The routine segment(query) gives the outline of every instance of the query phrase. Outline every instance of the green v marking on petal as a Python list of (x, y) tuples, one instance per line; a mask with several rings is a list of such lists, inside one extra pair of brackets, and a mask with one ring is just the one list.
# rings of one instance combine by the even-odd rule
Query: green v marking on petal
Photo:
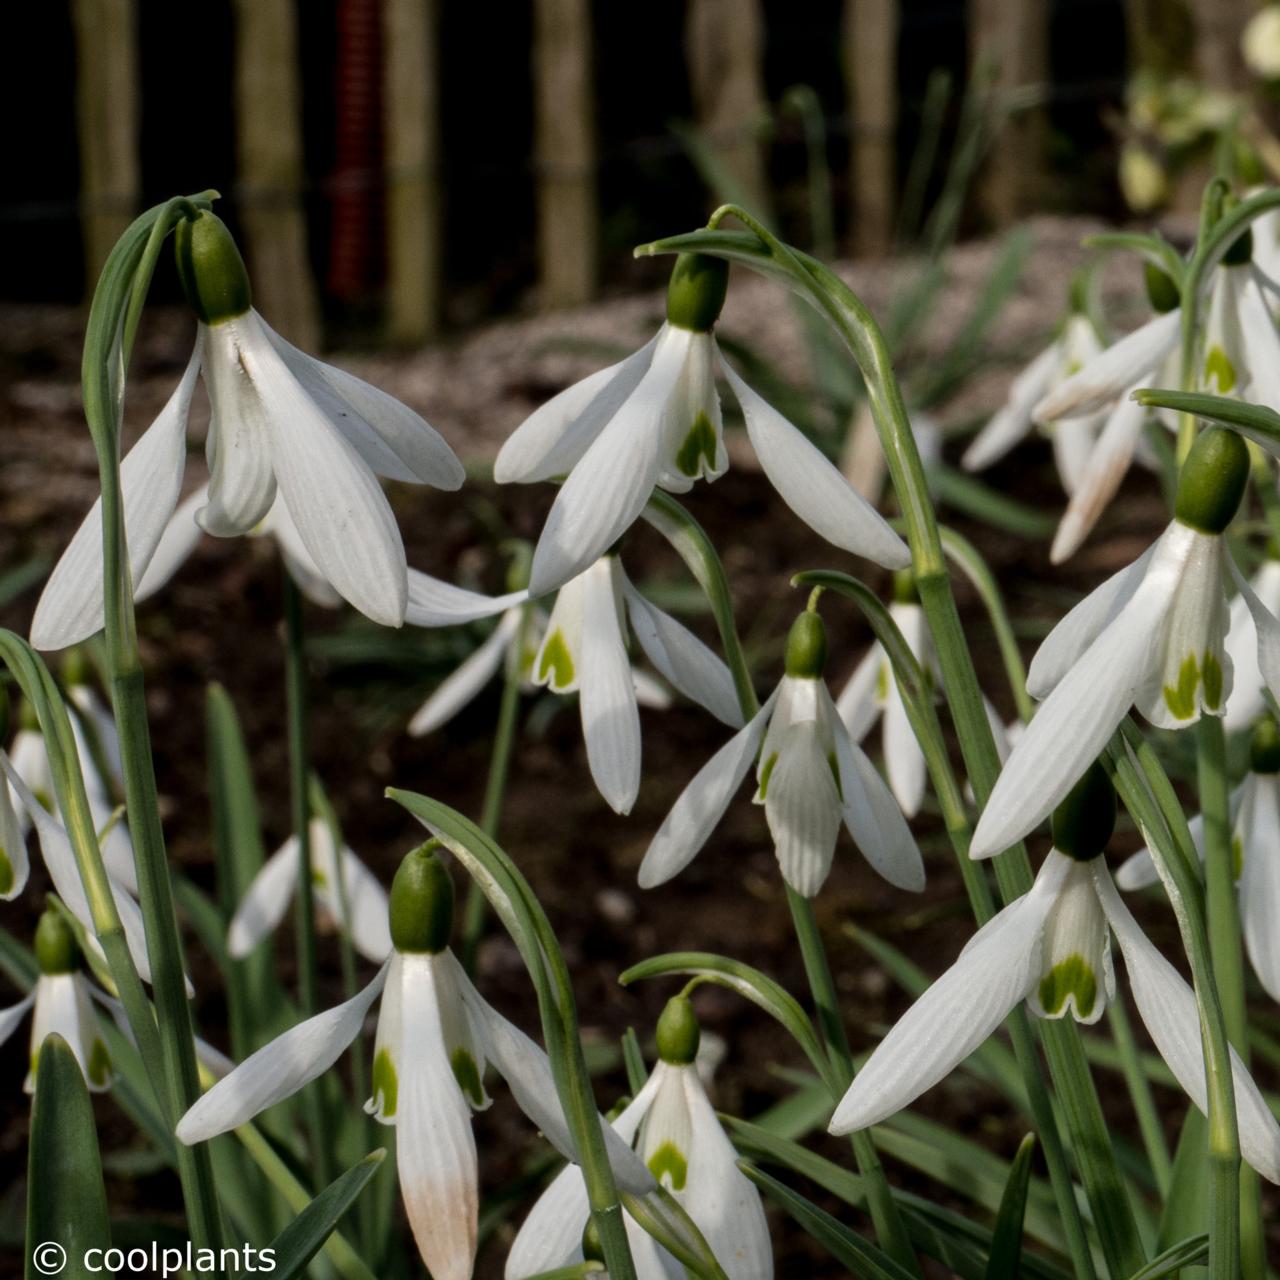
[(451, 1055), (450, 1062), (453, 1073), (458, 1084), (473, 1106), (477, 1108), (483, 1107), (485, 1103), (485, 1095), (476, 1060), (468, 1050), (459, 1046)]
[(0, 848), (0, 894), (6, 894), (12, 889), (15, 877), (12, 863), (5, 849)]
[(391, 1119), (396, 1113), (398, 1094), (398, 1076), (390, 1051), (385, 1047), (378, 1051), (374, 1061), (372, 1076), (373, 1096), (376, 1104), (381, 1094), (380, 1113), (382, 1118)]
[[(1196, 693), (1200, 680), (1200, 672), (1194, 655), (1188, 655), (1179, 668), (1178, 679), (1176, 686), (1165, 685), (1163, 689), (1164, 700), (1171, 713), (1179, 720), (1190, 720), (1196, 713)], [(1221, 694), (1221, 672), (1219, 668), (1217, 679), (1219, 698)]]
[(1205, 707), (1210, 710), (1215, 710), (1221, 705), (1223, 689), (1223, 674), (1221, 664), (1214, 653), (1206, 652), (1203, 657), (1202, 674), (1204, 689), (1203, 698)]
[(668, 1141), (661, 1144), (648, 1161), (649, 1170), (661, 1184), (665, 1175), (669, 1180), (671, 1190), (680, 1191), (684, 1189), (687, 1177), (687, 1160), (674, 1143)]
[(762, 802), (766, 799), (767, 789), (771, 774), (779, 757), (779, 753), (775, 752), (765, 760), (759, 777), (757, 802)]
[(88, 1065), (88, 1075), (90, 1083), (95, 1086), (101, 1086), (107, 1084), (110, 1074), (111, 1063), (107, 1048), (101, 1039), (95, 1039), (90, 1053)]
[(1092, 1013), (1097, 997), (1097, 980), (1092, 968), (1078, 952), (1058, 962), (1041, 980), (1038, 991), (1041, 1006), (1049, 1016), (1056, 1017), (1064, 1011), (1068, 999), (1074, 995), (1076, 1017), (1086, 1018)]
[(694, 479), (705, 471), (714, 470), (717, 450), (716, 432), (707, 415), (700, 412), (676, 455), (676, 464), (679, 472)]
[(874, 700), (881, 705), (887, 701), (890, 688), (890, 668), (887, 660), (878, 667), (874, 691)]
[(1233, 881), (1238, 881), (1242, 873), (1244, 856), (1242, 838), (1238, 835), (1233, 835), (1230, 846), (1232, 858), (1233, 876)]
[(571, 685), (575, 678), (575, 665), (561, 631), (558, 629), (547, 636), (542, 648), (542, 656), (538, 671), (538, 680), (547, 681), (550, 673), (550, 684), (553, 689), (564, 689)]
[(1237, 382), (1237, 376), (1233, 365), (1220, 345), (1214, 345), (1206, 355), (1204, 373), (1206, 384), (1216, 380), (1218, 391), (1224, 394), (1230, 392)]

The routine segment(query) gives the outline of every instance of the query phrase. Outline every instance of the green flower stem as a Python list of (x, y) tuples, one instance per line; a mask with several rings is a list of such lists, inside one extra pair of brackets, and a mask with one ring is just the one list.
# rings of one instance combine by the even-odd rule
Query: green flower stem
[(1157, 1190), (1161, 1203), (1166, 1200), (1172, 1176), (1172, 1162), (1159, 1112), (1140, 1058), (1140, 1053), (1123, 999), (1118, 995), (1107, 1004), (1108, 1022)]
[[(1199, 797), (1204, 825), (1206, 904), (1212, 973), (1221, 1005), (1228, 1039), (1247, 1067), (1250, 1058), (1242, 941), (1230, 816), (1224, 728), (1219, 716), (1202, 716), (1196, 730)], [(1242, 1274), (1245, 1280), (1261, 1280), (1265, 1274), (1265, 1243), (1261, 1217), (1261, 1190), (1258, 1176), (1249, 1165), (1240, 1165), (1240, 1226)]]
[(1189, 832), (1172, 787), (1154, 751), (1130, 717), (1122, 726), (1123, 745), (1114, 745), (1110, 752), (1115, 783), (1124, 803), (1144, 831), (1174, 911), (1190, 966), (1200, 1013), (1204, 1043), (1209, 1110), (1210, 1224), (1209, 1269), (1212, 1280), (1235, 1280), (1240, 1274), (1240, 1158), (1237, 1122), (1226, 1023), (1215, 983), (1201, 886), (1191, 861)]
[[(656, 490), (646, 510), (646, 519), (667, 537), (686, 563), (709, 600), (745, 722), (757, 715), (760, 707), (737, 630), (727, 576), (713, 544), (696, 520), (672, 497)], [(819, 1023), (831, 1060), (838, 1069), (844, 1092), (855, 1073), (824, 945), (811, 902), (785, 885), (787, 897)], [(903, 1267), (918, 1275), (918, 1262), (871, 1137), (863, 1131), (850, 1137), (855, 1159), (868, 1187), (868, 1205), (879, 1242)]]
[[(168, 232), (195, 202), (180, 198), (143, 214), (123, 235), (105, 265), (91, 308), (82, 365), (83, 404), (99, 462), (104, 543), (104, 602), (107, 667), (121, 750), (125, 788), (156, 1007), (165, 1092), (160, 1100), (166, 1120), (172, 1125), (199, 1095), (192, 1022), (184, 985), (185, 969), (172, 896), (147, 723), (144, 681), (138, 653), (119, 473), (120, 431), (125, 382), (136, 327), (154, 268)], [(206, 1144), (191, 1148), (179, 1145), (178, 1164), (192, 1241), (199, 1247), (220, 1248), (223, 1234), (211, 1162)]]
[[(952, 592), (925, 472), (883, 335), (864, 303), (830, 269), (781, 243), (748, 214), (734, 206), (724, 206), (713, 215), (706, 230), (644, 246), (637, 254), (692, 250), (726, 257), (785, 283), (812, 304), (832, 324), (857, 361), (867, 386), (868, 398), (906, 527), (917, 587), (938, 655), (943, 684), (963, 756), (979, 804), (986, 803), (1001, 767)], [(1073, 1142), (1075, 1154), (1109, 1269), (1117, 1276), (1129, 1276), (1145, 1263), (1145, 1252), (1075, 1024), (1050, 1021), (1040, 1031)], [(998, 882), (1005, 903), (1028, 891), (1033, 880), (1025, 849), (1020, 843), (993, 860)], [(732, 214), (752, 230), (748, 235), (719, 232), (719, 222)]]
[[(320, 1012), (317, 979), (314, 872), (310, 833), (310, 770), (308, 760), (308, 697), (302, 595), (286, 568), (282, 568), (287, 739), (289, 762), (291, 822), (298, 847), (298, 872), (296, 901), (296, 940), (298, 999), (304, 1021)], [(332, 1179), (327, 1124), (321, 1082), (317, 1080), (302, 1092), (310, 1140), (308, 1148), (315, 1188), (325, 1188)]]
[[(522, 608), (521, 623), (504, 665), (504, 681), (482, 808), (481, 828), (488, 836), (497, 839), (510, 764), (518, 729), (521, 688), (521, 659), (526, 645), (533, 612), (531, 605)], [(474, 974), (477, 950), (483, 934), (486, 912), (486, 898), (478, 882), (472, 879), (465, 904), (460, 958), (468, 974)]]
[[(829, 588), (852, 599), (862, 611), (892, 664), (914, 734), (921, 747), (976, 921), (980, 927), (993, 918), (996, 908), (983, 868), (968, 856), (971, 829), (963, 793), (954, 771), (926, 677), (889, 611), (868, 587), (845, 574), (813, 570), (796, 576), (792, 585)], [(1021, 1005), (1012, 1012), (1007, 1023), (1026, 1092), (1029, 1110), (1038, 1134), (1075, 1273), (1082, 1280), (1091, 1280), (1095, 1273), (1088, 1237), (1079, 1210), (1067, 1155), (1039, 1057), (1032, 1022)], [(995, 600), (1003, 615), (997, 592)]]

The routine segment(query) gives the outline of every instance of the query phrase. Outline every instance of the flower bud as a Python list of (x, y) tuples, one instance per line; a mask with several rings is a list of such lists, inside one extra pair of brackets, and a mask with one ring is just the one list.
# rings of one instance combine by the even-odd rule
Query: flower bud
[(914, 574), (909, 568), (894, 572), (892, 590), (894, 604), (919, 604), (920, 600)]
[(1180, 292), (1177, 285), (1171, 277), (1153, 263), (1146, 262), (1143, 269), (1147, 295), (1153, 310), (1161, 314), (1165, 314), (1179, 307), (1181, 303)]
[(1053, 845), (1058, 851), (1080, 862), (1087, 862), (1102, 854), (1114, 830), (1116, 819), (1116, 798), (1114, 789), (1104, 769), (1095, 761), (1052, 814)]
[(212, 212), (202, 211), (195, 217), (180, 221), (175, 230), (175, 250), (178, 273), (187, 301), (203, 323), (213, 325), (239, 317), (250, 309), (252, 294), (246, 268), (235, 242), (225, 224)]
[(677, 257), (668, 286), (667, 314), (669, 322), (678, 327), (700, 333), (710, 331), (719, 317), (727, 293), (728, 265), (723, 259), (695, 253), (682, 253)]
[(827, 655), (827, 644), (825, 626), (819, 614), (811, 610), (806, 610), (797, 616), (790, 630), (785, 650), (785, 673), (788, 677), (801, 678), (818, 678), (822, 675)]
[(675, 996), (668, 1001), (658, 1021), (656, 1035), (657, 1051), (663, 1062), (674, 1065), (687, 1065), (695, 1061), (700, 1041), (700, 1027), (689, 998), (685, 996)]
[(34, 949), (41, 975), (57, 975), (75, 972), (80, 966), (80, 949), (73, 930), (57, 908), (49, 905), (41, 916), (36, 929)]
[(1232, 430), (1210, 426), (1199, 434), (1181, 468), (1175, 504), (1175, 517), (1181, 523), (1205, 534), (1222, 534), (1234, 516), (1242, 499), (1249, 473), (1249, 455), (1244, 441)]
[(1260, 774), (1280, 774), (1280, 726), (1272, 715), (1266, 714), (1258, 719), (1253, 726), (1250, 744), (1250, 767), (1252, 772)]
[(398, 952), (437, 954), (448, 947), (452, 931), (454, 906), (454, 888), (450, 875), (436, 852), (440, 842), (431, 840), (406, 855), (395, 875), (390, 893), (389, 922), (393, 946)]
[(603, 1246), (594, 1217), (588, 1216), (587, 1223), (582, 1233), (581, 1246), (584, 1262), (591, 1262), (604, 1263), (605, 1259)]

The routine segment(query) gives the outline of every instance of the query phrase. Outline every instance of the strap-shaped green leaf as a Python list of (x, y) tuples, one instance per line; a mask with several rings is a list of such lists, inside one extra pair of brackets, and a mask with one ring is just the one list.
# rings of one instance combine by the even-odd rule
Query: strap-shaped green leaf
[(278, 1280), (289, 1280), (301, 1274), (382, 1164), (387, 1151), (381, 1148), (371, 1153), (332, 1182), (311, 1201), (274, 1241), (272, 1247), (275, 1257), (274, 1277)]
[(995, 1226), (985, 1280), (1004, 1280), (1018, 1274), (1021, 1255), (1024, 1223), (1031, 1173), (1031, 1160), (1035, 1147), (1035, 1136), (1028, 1133), (1021, 1143), (1012, 1165), (1002, 1196)]
[(46, 1038), (39, 1052), (29, 1148), (27, 1223), (25, 1274), (27, 1280), (40, 1280), (55, 1272), (72, 1280), (91, 1280), (93, 1262), (85, 1260), (87, 1252), (111, 1247), (110, 1225), (92, 1106), (80, 1067), (68, 1043), (56, 1034)]
[(1175, 1273), (1181, 1268), (1202, 1263), (1208, 1255), (1208, 1234), (1200, 1234), (1181, 1241), (1152, 1259), (1148, 1264), (1130, 1276), (1127, 1280), (1160, 1280)]

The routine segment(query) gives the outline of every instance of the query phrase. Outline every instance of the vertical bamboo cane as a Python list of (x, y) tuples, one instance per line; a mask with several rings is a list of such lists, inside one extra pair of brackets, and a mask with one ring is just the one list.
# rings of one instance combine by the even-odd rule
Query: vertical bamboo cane
[(597, 277), (598, 233), (595, 119), (591, 18), (589, 0), (534, 0), (533, 81), (535, 104), (534, 159), (535, 163), (540, 304), (547, 308), (580, 304), (593, 296)]
[(711, 162), (724, 190), (716, 194), (722, 199), (738, 203), (767, 218), (769, 199), (760, 135), (768, 119), (763, 77), (763, 14), (760, 0), (689, 0), (685, 31), (686, 53), (694, 111)]
[(896, 187), (896, 132), (898, 119), (897, 58), (899, 12), (897, 0), (845, 0), (842, 37), (844, 68), (848, 94), (851, 140), (852, 241), (855, 254), (882, 254), (890, 246)]
[(133, 217), (139, 203), (139, 123), (137, 82), (137, 0), (72, 0), (72, 15), (77, 51), (76, 111), (80, 154), (80, 199), (87, 296), (91, 296), (99, 274), (114, 244)]
[(387, 256), (387, 334), (394, 343), (416, 345), (430, 338), (438, 329), (442, 298), (441, 276), (443, 225), (440, 168), (438, 0), (383, 0)]
[(317, 346), (320, 334), (318, 301), (309, 258), (306, 218), (302, 200), (304, 169), (300, 76), (296, 15), (293, 0), (235, 0), (235, 53), (234, 92), (239, 179), (236, 192), (257, 305), (269, 322), (292, 342), (309, 350)]

